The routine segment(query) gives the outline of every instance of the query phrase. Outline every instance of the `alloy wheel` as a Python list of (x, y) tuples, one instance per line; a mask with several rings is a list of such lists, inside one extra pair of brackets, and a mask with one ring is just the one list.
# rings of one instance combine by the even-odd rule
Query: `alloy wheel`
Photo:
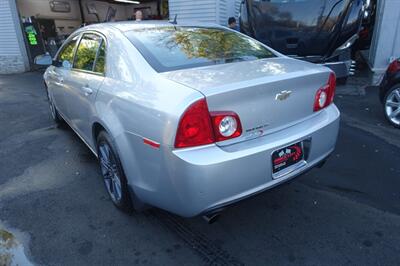
[(122, 198), (122, 192), (121, 179), (119, 171), (117, 165), (115, 157), (110, 147), (107, 143), (104, 142), (99, 145), (99, 157), (101, 169), (104, 180), (105, 185), (109, 194), (114, 202), (118, 203)]
[(400, 124), (400, 88), (395, 88), (397, 89), (392, 90), (388, 96), (386, 98), (385, 107), (385, 111), (388, 118), (392, 123), (399, 126)]

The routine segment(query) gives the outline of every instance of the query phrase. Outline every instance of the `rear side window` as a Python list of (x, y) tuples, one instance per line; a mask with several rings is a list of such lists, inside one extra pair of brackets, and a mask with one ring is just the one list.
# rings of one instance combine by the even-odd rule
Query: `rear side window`
[(79, 35), (74, 37), (73, 37), (71, 41), (64, 46), (58, 57), (58, 61), (60, 62), (64, 62), (64, 61), (68, 62), (71, 67), (73, 63), (74, 53), (74, 52), (78, 39), (79, 39)]
[(257, 41), (239, 33), (221, 28), (216, 28), (173, 26), (164, 26), (166, 27), (148, 28), (130, 31), (125, 33), (128, 38), (135, 46), (154, 69), (159, 72), (209, 65), (221, 64), (233, 62), (255, 60), (265, 58), (275, 57), (275, 55), (266, 47)]
[(103, 40), (97, 54), (96, 62), (95, 63), (94, 72), (103, 73), (105, 72), (105, 41)]
[(102, 38), (99, 36), (95, 34), (87, 33), (88, 34), (84, 34), (81, 40), (77, 49), (74, 64), (74, 68), (89, 71), (93, 71), (95, 61), (98, 49), (99, 49), (100, 45), (102, 42)]

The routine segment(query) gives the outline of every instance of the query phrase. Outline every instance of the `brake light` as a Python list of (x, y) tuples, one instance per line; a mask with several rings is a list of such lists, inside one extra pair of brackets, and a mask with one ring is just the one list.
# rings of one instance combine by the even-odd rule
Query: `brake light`
[(239, 117), (235, 112), (214, 112), (210, 113), (205, 99), (202, 99), (189, 106), (182, 116), (179, 123), (175, 140), (175, 147), (178, 148), (192, 147), (209, 144), (237, 137), (241, 135), (242, 129)]
[(394, 60), (389, 66), (387, 70), (387, 72), (392, 73), (400, 71), (400, 60)]
[(175, 141), (175, 147), (177, 148), (190, 147), (209, 144), (215, 142), (212, 128), (211, 121), (208, 109), (205, 99), (202, 99), (190, 105), (183, 115), (181, 119), (179, 124)]
[(336, 85), (336, 78), (334, 73), (330, 73), (328, 83), (317, 91), (314, 102), (314, 109), (313, 107), (314, 112), (318, 111), (328, 106), (333, 102), (335, 93)]

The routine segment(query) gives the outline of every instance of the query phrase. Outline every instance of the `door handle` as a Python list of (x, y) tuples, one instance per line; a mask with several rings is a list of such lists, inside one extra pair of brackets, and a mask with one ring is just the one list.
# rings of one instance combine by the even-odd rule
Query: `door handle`
[(82, 86), (83, 93), (84, 91), (85, 96), (88, 96), (92, 94), (93, 92), (93, 91), (90, 87), (86, 86), (84, 86), (83, 88)]

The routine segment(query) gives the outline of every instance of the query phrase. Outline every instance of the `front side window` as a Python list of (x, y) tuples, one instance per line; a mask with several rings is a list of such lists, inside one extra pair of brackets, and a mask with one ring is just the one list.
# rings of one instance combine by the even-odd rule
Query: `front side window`
[(77, 49), (74, 63), (73, 68), (89, 71), (93, 71), (95, 61), (97, 53), (98, 50), (102, 41), (101, 37), (95, 34), (89, 33), (85, 34), (84, 34), (81, 40)]
[(239, 33), (221, 28), (189, 27), (180, 26), (167, 26), (163, 27), (141, 29), (129, 31), (125, 33), (128, 38), (135, 46), (154, 69), (159, 72), (209, 65), (221, 64), (233, 62), (255, 60), (265, 58), (275, 57), (275, 55), (266, 47), (257, 41)]
[(58, 61), (65, 67), (71, 68), (73, 63), (74, 53), (77, 42), (79, 38), (79, 34), (78, 36), (73, 37), (71, 41), (64, 46), (58, 57)]

